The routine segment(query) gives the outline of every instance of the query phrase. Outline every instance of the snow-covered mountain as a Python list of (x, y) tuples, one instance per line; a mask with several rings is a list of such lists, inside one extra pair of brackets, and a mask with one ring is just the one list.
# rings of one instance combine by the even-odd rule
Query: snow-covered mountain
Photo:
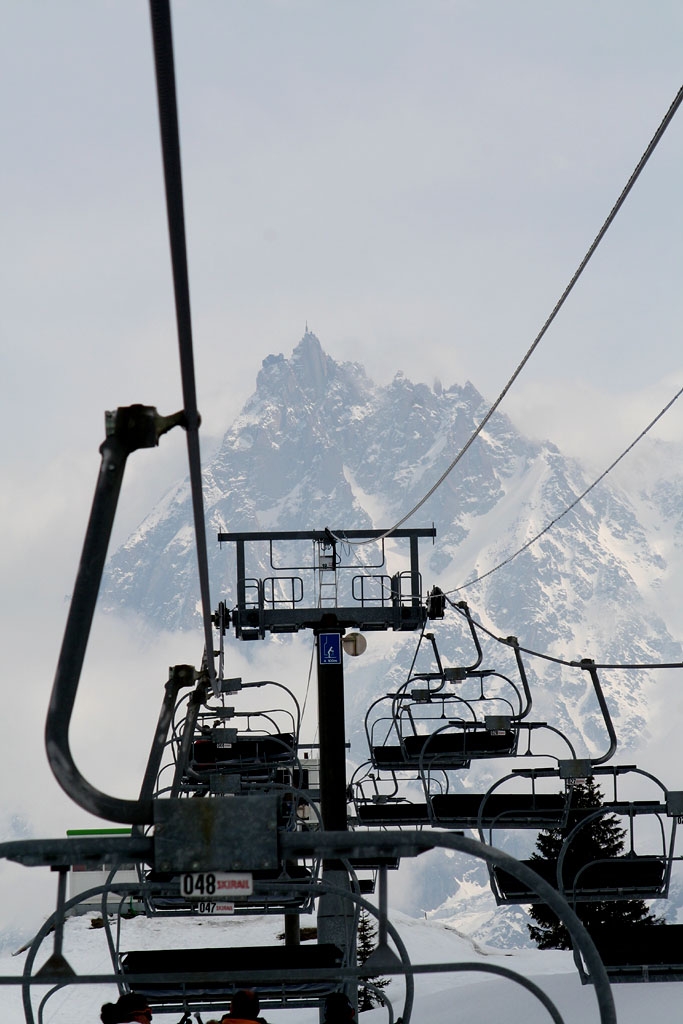
[[(622, 468), (621, 485), (609, 478), (510, 563), (475, 583), (476, 578), (509, 558), (571, 505), (590, 483), (579, 463), (564, 456), (554, 444), (524, 438), (505, 415), (496, 414), (452, 473), (406, 526), (437, 526), (436, 544), (421, 546), (423, 589), (438, 585), (456, 600), (467, 600), (475, 617), (498, 637), (517, 636), (522, 646), (556, 658), (625, 664), (683, 661), (674, 611), (664, 598), (682, 543), (683, 478), (660, 472), (641, 446), (637, 455), (648, 464), (632, 487)], [(338, 363), (325, 353), (317, 337), (308, 331), (288, 359), (278, 354), (265, 358), (253, 393), (204, 471), (204, 494), (213, 601), (234, 601), (232, 553), (216, 544), (218, 532), (239, 531), (389, 528), (422, 499), (470, 436), (489, 406), (473, 385), (414, 384), (399, 372), (386, 387), (374, 384), (357, 363)], [(199, 625), (198, 593), (188, 480), (179, 482), (110, 559), (103, 594), (105, 608), (134, 610), (154, 628), (187, 629)], [(525, 657), (534, 703), (532, 718), (547, 721), (566, 734), (582, 757), (602, 755), (609, 743), (588, 674), (551, 660)], [(363, 721), (370, 702), (402, 684), (416, 649), (412, 633), (371, 639), (366, 655), (348, 668), (347, 713), (352, 760), (359, 765), (367, 756)], [(622, 755), (642, 744), (648, 730), (650, 677), (646, 671), (603, 671), (601, 677)], [(450, 610), (443, 621), (431, 623), (445, 665), (471, 664), (472, 644), (461, 617)], [(451, 886), (438, 900), (417, 889), (414, 906), (430, 909), (450, 898), (464, 906), (464, 879), (453, 889), (452, 872), (444, 863), (436, 872)], [(515, 676), (517, 671), (511, 648), (486, 640), (484, 667)], [(462, 788), (491, 783), (491, 769), (481, 761), (477, 772), (463, 773)], [(287, 656), (287, 639), (266, 641), (279, 646), (278, 661)], [(501, 917), (485, 934), (493, 935), (500, 926)]]
[[(436, 585), (469, 603), (475, 616), (499, 636), (516, 635), (524, 647), (573, 659), (589, 656), (599, 662), (638, 663), (681, 660), (681, 649), (649, 599), (668, 574), (668, 559), (683, 542), (676, 480), (653, 480), (630, 495), (605, 480), (579, 505), (512, 562), (474, 586), (465, 586), (520, 548), (572, 503), (589, 484), (580, 465), (550, 444), (524, 439), (504, 415), (496, 415), (456, 468), (407, 526), (437, 525), (437, 544), (422, 551), (424, 587)], [(392, 525), (421, 499), (471, 434), (488, 405), (472, 384), (429, 387), (411, 382), (399, 372), (386, 387), (376, 386), (356, 363), (337, 363), (324, 352), (315, 334), (306, 333), (289, 359), (275, 354), (264, 359), (255, 390), (204, 471), (204, 495), (214, 600), (231, 602), (234, 576), (226, 548), (220, 549), (215, 538), (222, 531), (386, 528)], [(105, 607), (135, 610), (156, 627), (187, 629), (198, 623), (198, 594), (188, 481), (179, 481), (110, 560), (103, 595)], [(594, 746), (602, 742), (600, 729), (586, 700), (587, 686), (583, 675), (545, 663), (540, 673), (556, 713), (558, 687), (563, 693), (562, 725), (575, 724)], [(647, 721), (642, 674), (629, 673), (626, 686), (616, 677), (606, 682), (623, 744), (630, 745)], [(445, 660), (455, 659), (464, 634), (459, 620), (438, 630)], [(642, 523), (648, 513), (670, 527), (657, 533)], [(412, 647), (412, 639), (400, 638), (399, 646)], [(392, 663), (400, 663), (394, 643)]]

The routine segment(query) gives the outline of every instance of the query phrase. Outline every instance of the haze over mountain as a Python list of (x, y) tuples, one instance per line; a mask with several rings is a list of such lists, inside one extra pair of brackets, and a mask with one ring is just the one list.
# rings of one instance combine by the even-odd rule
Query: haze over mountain
[[(498, 637), (517, 636), (522, 646), (557, 658), (626, 664), (682, 661), (683, 651), (667, 621), (667, 604), (660, 599), (681, 544), (680, 483), (640, 452), (648, 467), (629, 494), (609, 478), (512, 562), (469, 588), (457, 590), (509, 557), (564, 511), (590, 483), (579, 463), (564, 456), (555, 445), (523, 437), (506, 416), (496, 413), (459, 464), (406, 526), (436, 526), (436, 544), (421, 542), (420, 561), (424, 591), (437, 584), (457, 601), (466, 598), (475, 617)], [(472, 384), (414, 384), (399, 372), (387, 386), (374, 385), (358, 363), (337, 363), (326, 354), (316, 336), (308, 330), (290, 356), (270, 355), (263, 362), (254, 391), (204, 470), (204, 494), (213, 601), (234, 602), (232, 551), (215, 543), (218, 532), (235, 531), (389, 528), (422, 499), (473, 432), (489, 405)], [(198, 593), (188, 480), (179, 481), (110, 560), (102, 598), (107, 609), (135, 611), (154, 629), (188, 629), (199, 625)], [(546, 659), (525, 658), (534, 702), (533, 716), (566, 733), (579, 757), (600, 756), (609, 743), (588, 674)], [(416, 635), (373, 636), (364, 658), (353, 659), (347, 674), (347, 719), (351, 761), (357, 765), (368, 757), (363, 722), (367, 708), (378, 696), (396, 689), (404, 680), (415, 651)], [(651, 673), (634, 670), (601, 672), (608, 707), (616, 726), (621, 760), (647, 738)], [(478, 876), (453, 889), (453, 865), (418, 879), (411, 908), (430, 909), (460, 896), (471, 914), (483, 880)], [(460, 615), (448, 610), (445, 620), (431, 624), (444, 664), (471, 664), (473, 645)], [(484, 667), (518, 677), (511, 649), (489, 640), (484, 645)], [(492, 766), (483, 763), (462, 778), (463, 789), (495, 778)], [(520, 912), (511, 910), (502, 915), (520, 930)], [(288, 639), (276, 638), (279, 660), (286, 656)], [(397, 556), (389, 543), (387, 560)]]

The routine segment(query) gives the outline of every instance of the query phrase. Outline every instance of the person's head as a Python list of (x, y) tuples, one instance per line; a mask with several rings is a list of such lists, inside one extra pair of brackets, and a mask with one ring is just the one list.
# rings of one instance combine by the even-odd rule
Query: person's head
[(255, 991), (250, 989), (236, 991), (231, 1001), (229, 1017), (257, 1021), (260, 1008), (260, 1003), (257, 995)]
[(101, 1021), (105, 1024), (148, 1024), (152, 1019), (152, 1013), (147, 998), (137, 993), (129, 993), (121, 996), (116, 1003), (105, 1003), (101, 1009)]
[(351, 1003), (347, 996), (342, 992), (333, 992), (325, 999), (325, 1024), (345, 1024), (354, 1018), (355, 1012)]

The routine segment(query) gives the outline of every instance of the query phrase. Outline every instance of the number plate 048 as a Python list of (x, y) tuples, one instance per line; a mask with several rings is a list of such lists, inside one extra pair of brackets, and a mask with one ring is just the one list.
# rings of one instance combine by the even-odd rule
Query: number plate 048
[(197, 900), (231, 900), (237, 898), (250, 896), (253, 892), (253, 877), (251, 873), (202, 872), (198, 873), (186, 873), (181, 876), (181, 893), (186, 899)]

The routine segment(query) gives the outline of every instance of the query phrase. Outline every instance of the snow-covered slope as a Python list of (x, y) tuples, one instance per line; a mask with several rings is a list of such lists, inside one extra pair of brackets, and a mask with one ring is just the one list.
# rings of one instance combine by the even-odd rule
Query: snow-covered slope
[[(567, 1024), (589, 1024), (600, 1021), (594, 990), (581, 986), (570, 953), (558, 951), (492, 950), (474, 943), (438, 921), (413, 920), (395, 912), (391, 915), (413, 963), (473, 964), (476, 970), (416, 976), (413, 1021), (434, 1024), (453, 1024), (453, 1020), (476, 1024), (546, 1024), (550, 1015), (537, 999), (515, 982), (479, 972), (487, 964), (502, 966), (536, 982), (555, 1004)], [(235, 918), (226, 925), (225, 920), (162, 921), (139, 918), (122, 922), (121, 949), (176, 948), (272, 944), (282, 927), (281, 919)], [(673, 1024), (680, 1019), (683, 983), (619, 985), (613, 988), (619, 1024), (641, 1024), (649, 1018), (665, 1024)], [(113, 986), (71, 986), (59, 991), (46, 1002), (43, 1024), (71, 1024), (75, 1021), (98, 1021), (101, 1004), (118, 996)], [(91, 928), (89, 916), (68, 920), (64, 940), (64, 956), (79, 973), (110, 972), (111, 964), (103, 931)], [(0, 1009), (3, 1022), (14, 1024), (23, 1020), (20, 991), (15, 987), (0, 987)], [(296, 1017), (297, 1024), (317, 1024), (318, 1016), (315, 1008), (295, 1011), (266, 1011), (266, 1018), (274, 1024), (288, 1024)], [(25, 955), (14, 957), (7, 953), (0, 954), (0, 974), (4, 976), (20, 974)], [(403, 981), (396, 978), (385, 991), (399, 1014), (402, 1007)], [(362, 1014), (364, 1024), (383, 1024), (388, 1020), (386, 1010), (377, 1009)], [(34, 1006), (46, 992), (38, 988), (34, 994)], [(50, 952), (49, 939), (44, 954), (36, 959), (40, 965)], [(155, 1015), (155, 1021), (176, 1021), (174, 1017)]]

